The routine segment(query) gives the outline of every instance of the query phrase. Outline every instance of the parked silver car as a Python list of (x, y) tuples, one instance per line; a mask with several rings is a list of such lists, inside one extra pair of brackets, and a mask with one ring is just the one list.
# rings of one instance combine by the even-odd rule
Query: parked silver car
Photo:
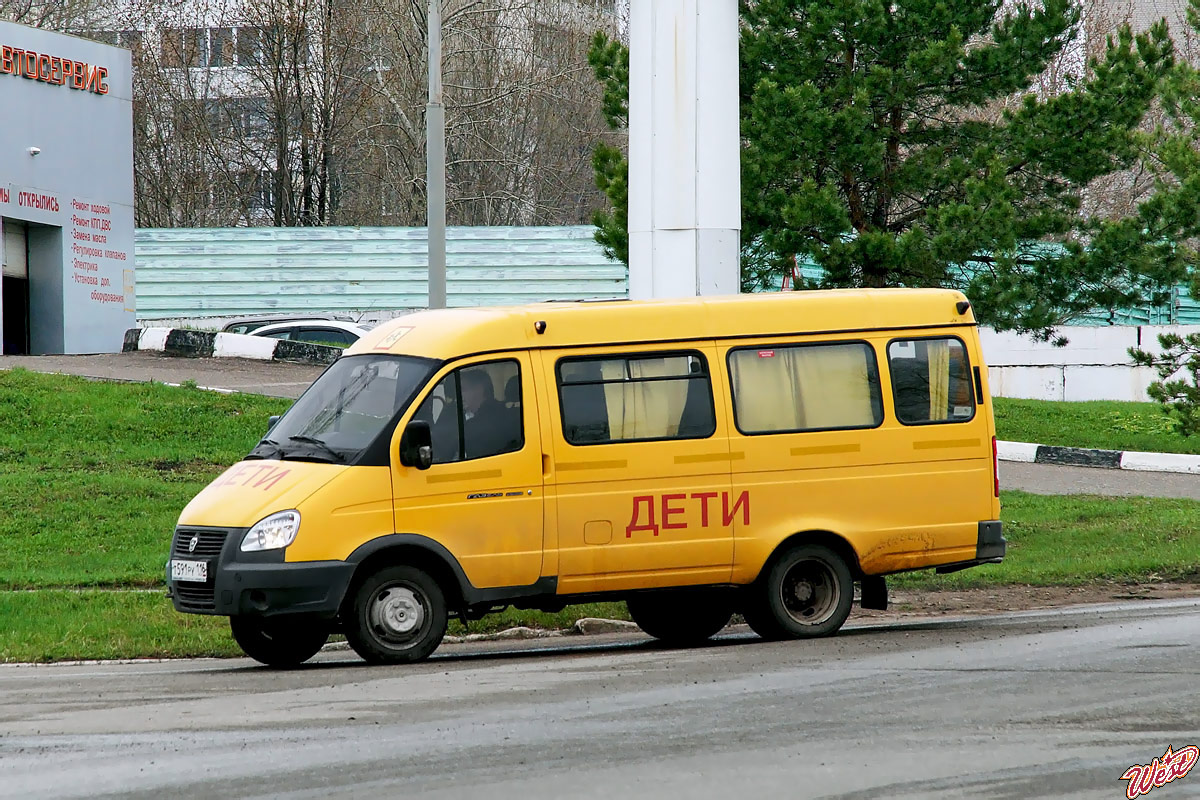
[(228, 323), (222, 328), (222, 332), (242, 334), (249, 334), (265, 326), (283, 323), (310, 321), (331, 321), (335, 320), (351, 322), (351, 318), (344, 316), (329, 314), (292, 314), (284, 315), (245, 317), (236, 319)]
[(281, 323), (263, 326), (251, 332), (252, 336), (268, 337), (292, 341), (343, 348), (352, 345), (369, 329), (365, 326), (341, 321), (308, 319), (299, 321)]

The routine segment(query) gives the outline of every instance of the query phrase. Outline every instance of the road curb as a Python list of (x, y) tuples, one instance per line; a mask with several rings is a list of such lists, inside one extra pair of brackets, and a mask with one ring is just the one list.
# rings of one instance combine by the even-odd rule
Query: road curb
[(154, 351), (177, 357), (200, 358), (216, 358), (225, 357), (323, 366), (331, 364), (339, 358), (342, 352), (339, 348), (240, 334), (173, 328), (148, 327), (127, 329), (124, 337), (123, 352)]
[(1086, 467), (1134, 471), (1200, 474), (1200, 456), (1194, 455), (1076, 448), (1017, 442), (997, 441), (997, 457), (1002, 461)]
[[(597, 618), (580, 618), (569, 627), (557, 629), (544, 629), (519, 626), (488, 633), (467, 634), (461, 636), (445, 635), (442, 641), (447, 644), (467, 644), (479, 642), (518, 641), (575, 636), (591, 636), (612, 633), (638, 632), (640, 628), (634, 622)], [(326, 644), (322, 648), (322, 652), (337, 652), (350, 650), (349, 644), (343, 640)]]

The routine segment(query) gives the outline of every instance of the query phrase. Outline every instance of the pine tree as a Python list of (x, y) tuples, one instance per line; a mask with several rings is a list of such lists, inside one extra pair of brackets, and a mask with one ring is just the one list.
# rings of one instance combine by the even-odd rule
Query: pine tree
[[(1095, 308), (1119, 308), (1139, 302), (1179, 276), (1178, 267), (1137, 220), (1091, 221), (1080, 214), (1082, 194), (1092, 181), (1129, 167), (1138, 159), (1138, 128), (1157, 95), (1158, 83), (1173, 61), (1165, 23), (1136, 38), (1125, 28), (1070, 92), (1041, 98), (1029, 87), (1078, 32), (1079, 8), (1072, 0), (1007, 5), (1001, 0), (742, 0), (742, 17), (743, 235), (750, 242), (759, 239), (779, 270), (796, 258), (811, 259), (825, 268), (824, 286), (952, 286), (966, 290), (981, 317), (998, 327), (1037, 331), (1044, 334), (1072, 315)], [(986, 114), (998, 101), (1018, 96), (1015, 108)]]
[[(1149, 163), (1156, 169), (1157, 179), (1153, 197), (1139, 208), (1139, 221), (1143, 229), (1151, 233), (1163, 248), (1191, 277), (1191, 296), (1200, 298), (1200, 255), (1196, 241), (1200, 234), (1200, 71), (1185, 61), (1175, 66), (1165, 81), (1163, 94), (1166, 117), (1164, 124), (1145, 140), (1152, 155)], [(1159, 348), (1157, 353), (1131, 347), (1130, 354), (1135, 364), (1156, 369), (1158, 379), (1149, 386), (1148, 393), (1170, 417), (1177, 432), (1185, 436), (1200, 434), (1200, 334), (1181, 335), (1170, 333), (1158, 336)], [(1200, 0), (1189, 0), (1188, 22), (1193, 31), (1200, 35)]]
[[(595, 146), (592, 160), (597, 186), (608, 197), (613, 211), (597, 211), (592, 220), (597, 229), (595, 236), (609, 258), (628, 264), (628, 159), (620, 148), (602, 141)], [(588, 54), (589, 62), (603, 87), (602, 110), (607, 123), (612, 130), (624, 130), (628, 124), (629, 50), (620, 42), (609, 38), (603, 31), (594, 35)]]
[[(776, 280), (799, 260), (823, 266), (822, 287), (949, 286), (965, 290), (985, 323), (1049, 335), (1054, 327), (1090, 309), (1119, 309), (1160, 298), (1187, 267), (1142, 210), (1131, 219), (1091, 220), (1081, 213), (1083, 195), (1095, 180), (1126, 170), (1140, 158), (1139, 130), (1174, 59), (1164, 23), (1135, 38), (1125, 27), (1067, 92), (1041, 97), (1030, 87), (1056, 56), (1075, 44), (1080, 15), (1078, 0), (1009, 3), (1002, 0), (741, 0), (741, 68), (743, 284)], [(610, 42), (597, 43), (593, 61), (608, 97), (628, 97), (628, 52)], [(611, 196), (627, 197), (627, 165), (610, 150), (598, 150), (594, 163)], [(597, 238), (613, 242), (626, 210), (623, 202)], [(622, 125), (628, 110), (609, 119)]]

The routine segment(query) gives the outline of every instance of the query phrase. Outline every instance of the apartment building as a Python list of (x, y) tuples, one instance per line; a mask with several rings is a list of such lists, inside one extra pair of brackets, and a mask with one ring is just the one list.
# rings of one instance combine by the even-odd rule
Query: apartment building
[[(424, 106), (427, 101), (424, 20), (411, 12), (422, 4), (396, 0), (394, 13), (319, 0), (302, 5), (278, 0), (252, 4), (196, 0), (179, 7), (126, 0), (83, 36), (133, 51), (138, 109), (138, 224), (167, 227), (244, 225), (419, 224), (424, 218)], [(446, 0), (445, 61), (451, 217), (465, 224), (587, 223), (599, 201), (590, 171), (590, 150), (601, 129), (599, 91), (586, 65), (587, 46), (596, 29), (619, 30), (620, 0), (490, 0), (482, 4)]]

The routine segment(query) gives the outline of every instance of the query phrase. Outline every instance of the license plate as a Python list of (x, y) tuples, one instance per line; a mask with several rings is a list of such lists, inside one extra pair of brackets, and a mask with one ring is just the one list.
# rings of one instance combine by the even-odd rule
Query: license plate
[(171, 560), (171, 578), (176, 581), (195, 582), (206, 582), (208, 577), (207, 562), (203, 561)]

